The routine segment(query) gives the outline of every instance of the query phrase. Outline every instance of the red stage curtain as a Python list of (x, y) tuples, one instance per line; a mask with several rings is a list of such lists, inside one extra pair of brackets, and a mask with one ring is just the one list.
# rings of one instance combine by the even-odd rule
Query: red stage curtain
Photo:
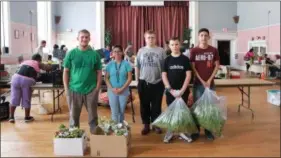
[(170, 39), (171, 37), (176, 36), (182, 38), (184, 28), (188, 27), (188, 1), (166, 1), (164, 7), (131, 7), (129, 1), (120, 1), (116, 2), (110, 1), (106, 1), (105, 16), (105, 23), (106, 29), (111, 29), (112, 33), (112, 45), (121, 44), (124, 48), (127, 46), (127, 42), (131, 41), (133, 44), (134, 51), (137, 51), (140, 47), (144, 46), (144, 32), (149, 29), (155, 30), (157, 37), (157, 41), (159, 46), (163, 46), (166, 40)]

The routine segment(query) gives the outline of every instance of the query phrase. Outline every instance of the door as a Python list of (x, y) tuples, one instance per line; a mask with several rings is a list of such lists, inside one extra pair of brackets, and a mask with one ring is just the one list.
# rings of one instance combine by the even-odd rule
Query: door
[(230, 65), (231, 55), (231, 40), (218, 40), (217, 43), (217, 48), (219, 53), (220, 59), (220, 64), (223, 65)]

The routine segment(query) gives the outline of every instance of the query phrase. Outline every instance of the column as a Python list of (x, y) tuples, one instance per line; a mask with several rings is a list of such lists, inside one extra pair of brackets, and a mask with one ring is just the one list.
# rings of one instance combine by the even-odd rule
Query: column
[(191, 41), (190, 39), (191, 43), (192, 43), (196, 45), (198, 42), (198, 38), (199, 22), (199, 2), (197, 1), (190, 1), (189, 4), (189, 25), (192, 30), (191, 37)]
[(94, 44), (95, 49), (104, 48), (105, 46), (104, 40), (105, 26), (105, 8), (104, 1), (96, 1), (96, 28), (94, 37), (92, 34), (92, 40), (95, 41)]

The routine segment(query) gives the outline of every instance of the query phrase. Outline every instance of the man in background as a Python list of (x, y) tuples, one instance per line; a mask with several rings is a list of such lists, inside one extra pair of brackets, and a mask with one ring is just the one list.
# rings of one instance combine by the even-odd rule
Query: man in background
[(111, 48), (108, 44), (104, 50), (103, 48), (104, 58), (104, 62), (107, 63), (110, 61)]
[(37, 48), (35, 52), (36, 53), (37, 53), (42, 56), (40, 57), (43, 57), (43, 48), (47, 47), (46, 46), (46, 42), (47, 41), (43, 40), (40, 42), (40, 46), (38, 47)]

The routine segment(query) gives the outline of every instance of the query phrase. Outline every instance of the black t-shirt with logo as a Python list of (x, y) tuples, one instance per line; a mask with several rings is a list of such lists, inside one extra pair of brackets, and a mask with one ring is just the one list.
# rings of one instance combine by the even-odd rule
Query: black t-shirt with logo
[(179, 90), (181, 89), (184, 83), (186, 76), (186, 71), (191, 71), (191, 67), (189, 59), (185, 56), (181, 54), (181, 55), (177, 57), (173, 57), (172, 55), (168, 56), (165, 60), (163, 71), (163, 72), (167, 72), (167, 77), (169, 82), (172, 89)]

